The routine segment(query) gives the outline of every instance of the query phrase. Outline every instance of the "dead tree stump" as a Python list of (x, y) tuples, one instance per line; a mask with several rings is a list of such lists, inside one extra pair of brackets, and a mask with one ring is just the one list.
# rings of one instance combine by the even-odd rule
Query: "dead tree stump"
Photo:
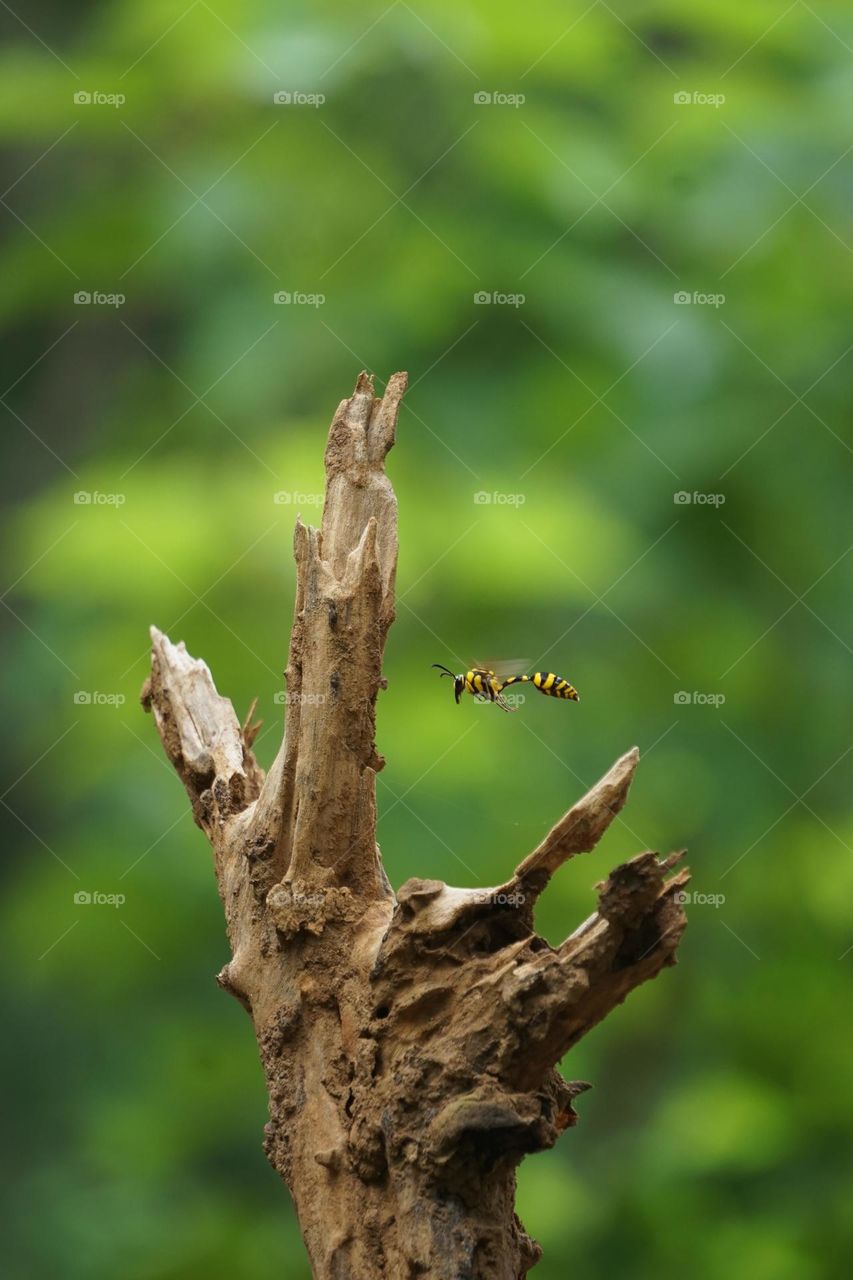
[(637, 854), (599, 886), (599, 909), (555, 949), (532, 929), (535, 900), (564, 861), (593, 848), (625, 801), (639, 759), (636, 748), (623, 755), (498, 888), (458, 889), (431, 879), (410, 879), (394, 894), (376, 844), (375, 775), (385, 764), (375, 747), (375, 712), (386, 636), (393, 617), (397, 552), (396, 499), (384, 469), (407, 376), (393, 375), (382, 398), (374, 398), (372, 379), (363, 373), (332, 421), (325, 454), (326, 492), (321, 531), (296, 522), (297, 592), (287, 671), (287, 709), (283, 743), (266, 777), (252, 753), (256, 725), (240, 725), (230, 702), (218, 694), (207, 666), (152, 627), (152, 669), (141, 696), (153, 714), (166, 752), (186, 787), (196, 822), (210, 842), (232, 953), (217, 979), (251, 1015), (269, 1090), (268, 1157), (291, 1191), (316, 1280), (521, 1280), (541, 1255), (514, 1213), (515, 1169), (525, 1155), (551, 1146), (576, 1119), (572, 1101), (588, 1085), (565, 1082), (555, 1067), (567, 1051), (635, 987), (672, 963), (686, 922), (679, 898), (688, 873), (669, 874), (681, 855)]

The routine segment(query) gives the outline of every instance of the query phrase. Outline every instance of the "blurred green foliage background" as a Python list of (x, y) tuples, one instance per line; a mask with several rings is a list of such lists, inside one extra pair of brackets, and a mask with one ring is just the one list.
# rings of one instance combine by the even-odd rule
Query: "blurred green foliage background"
[[(851, 1246), (853, 870), (850, 794), (850, 343), (853, 13), (844, 3), (540, 3), (275, 4), (270, 0), (62, 4), (2, 5), (3, 311), (5, 751), (3, 939), (10, 960), (3, 1057), (11, 1225), (2, 1269), (11, 1277), (100, 1280), (303, 1279), (308, 1273), (288, 1198), (260, 1152), (266, 1098), (248, 1020), (212, 981), (227, 952), (206, 844), (136, 698), (147, 668), (147, 626), (154, 621), (206, 660), (241, 715), (256, 694), (266, 721), (258, 752), (268, 765), (281, 735), (280, 690), (295, 583), (289, 542), (296, 510), (318, 521), (326, 426), (361, 368), (412, 375), (389, 470), (400, 501), (399, 603), (379, 711), (381, 847), (393, 883), (417, 873), (465, 885), (499, 883), (588, 784), (636, 741), (644, 755), (629, 807), (594, 854), (563, 869), (540, 906), (540, 927), (556, 943), (593, 908), (593, 883), (637, 850), (689, 846), (696, 895), (679, 966), (640, 991), (570, 1056), (568, 1076), (593, 1080), (577, 1130), (520, 1169), (519, 1213), (546, 1250), (536, 1276), (793, 1280), (840, 1275)], [(429, 666), (521, 654), (572, 679), (583, 695), (579, 707), (530, 696), (516, 717), (454, 700)], [(78, 891), (125, 895), (121, 907), (74, 903)], [(123, 304), (75, 303), (77, 293), (124, 294)]]

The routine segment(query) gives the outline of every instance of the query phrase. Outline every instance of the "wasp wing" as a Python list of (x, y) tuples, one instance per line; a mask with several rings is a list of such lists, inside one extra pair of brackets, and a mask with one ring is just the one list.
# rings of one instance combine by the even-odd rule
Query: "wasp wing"
[(515, 675), (525, 674), (529, 670), (530, 660), (525, 658), (505, 659), (496, 659), (492, 658), (475, 664), (472, 669), (483, 670), (496, 675), (500, 678)]

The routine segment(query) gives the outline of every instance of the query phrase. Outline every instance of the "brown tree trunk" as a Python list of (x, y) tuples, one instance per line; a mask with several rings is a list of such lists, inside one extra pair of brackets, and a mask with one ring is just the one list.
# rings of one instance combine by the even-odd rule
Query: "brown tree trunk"
[(207, 666), (152, 627), (152, 671), (141, 695), (190, 798), (195, 819), (211, 843), (232, 955), (217, 979), (251, 1015), (269, 1090), (268, 1157), (290, 1189), (316, 1280), (520, 1280), (541, 1254), (514, 1214), (515, 1169), (525, 1154), (549, 1147), (576, 1118), (572, 1102), (588, 1085), (566, 1083), (554, 1068), (564, 1054), (637, 985), (672, 963), (685, 923), (679, 895), (687, 872), (668, 875), (679, 857), (640, 853), (599, 885), (599, 909), (555, 949), (533, 931), (533, 904), (563, 861), (593, 848), (625, 800), (639, 758), (636, 748), (624, 755), (500, 886), (473, 890), (412, 878), (393, 893), (375, 841), (375, 776), (385, 763), (374, 748), (375, 712), (386, 635), (393, 618), (397, 544), (395, 496), (384, 470), (407, 377), (392, 376), (382, 399), (374, 398), (372, 381), (364, 373), (333, 419), (326, 450), (326, 497), (321, 531), (296, 523), (297, 595), (287, 671), (286, 726), (281, 750), (266, 777), (254, 758), (252, 713), (242, 728), (229, 701), (218, 695)]

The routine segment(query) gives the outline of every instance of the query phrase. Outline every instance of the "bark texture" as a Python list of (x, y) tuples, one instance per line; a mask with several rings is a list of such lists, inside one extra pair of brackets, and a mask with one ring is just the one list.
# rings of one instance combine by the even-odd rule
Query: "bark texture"
[(407, 376), (393, 375), (381, 399), (364, 373), (334, 416), (326, 449), (326, 496), (321, 530), (296, 523), (297, 591), (288, 663), (285, 731), (279, 754), (266, 777), (254, 757), (251, 715), (242, 726), (205, 665), (152, 627), (152, 670), (141, 694), (210, 845), (232, 953), (217, 980), (244, 1005), (252, 1019), (270, 1096), (265, 1150), (292, 1195), (316, 1280), (520, 1280), (541, 1254), (514, 1213), (515, 1169), (525, 1155), (551, 1146), (576, 1119), (572, 1101), (589, 1085), (566, 1082), (555, 1068), (562, 1056), (634, 988), (672, 963), (686, 922), (679, 898), (688, 873), (673, 870), (680, 856), (640, 852), (598, 887), (599, 909), (555, 949), (533, 931), (534, 902), (563, 862), (594, 847), (624, 803), (640, 756), (633, 748), (567, 813), (502, 886), (461, 890), (435, 880), (411, 879), (393, 893), (375, 841), (375, 776), (384, 764), (375, 747), (375, 713), (386, 634), (395, 614), (396, 499), (384, 469)]

